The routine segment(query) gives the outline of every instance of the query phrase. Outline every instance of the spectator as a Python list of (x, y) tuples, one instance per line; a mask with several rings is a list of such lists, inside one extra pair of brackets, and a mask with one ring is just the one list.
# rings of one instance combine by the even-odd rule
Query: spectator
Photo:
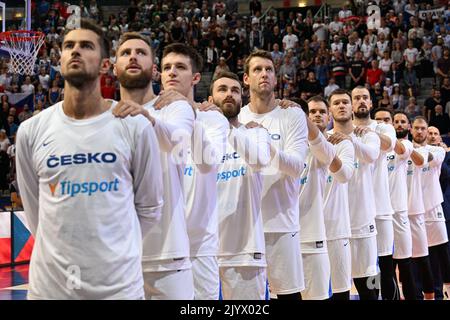
[(1, 129), (0, 132), (0, 151), (2, 152), (6, 152), (8, 148), (11, 144), (9, 139), (8, 137), (5, 129)]
[(416, 72), (413, 66), (412, 65), (408, 65), (405, 69), (404, 74), (403, 76), (405, 85), (408, 91), (409, 96), (415, 96), (417, 93), (417, 77)]
[(50, 75), (46, 73), (46, 71), (45, 67), (41, 67), (40, 70), (40, 72), (38, 76), (39, 82), (43, 89), (47, 91), (48, 91), (49, 87), (50, 77)]
[(24, 105), (22, 112), (19, 113), (18, 118), (20, 123), (21, 123), (26, 120), (32, 117), (32, 112), (30, 110), (28, 104)]
[(371, 68), (367, 70), (367, 72), (366, 81), (372, 86), (373, 86), (377, 83), (381, 83), (381, 82), (383, 79), (383, 72), (382, 70), (378, 68), (378, 62), (377, 60), (373, 60), (371, 63)]
[(320, 56), (316, 56), (315, 59), (314, 71), (315, 73), (315, 78), (318, 79), (319, 83), (322, 88), (326, 86), (328, 83), (328, 78), (329, 70), (327, 65), (323, 63), (322, 59)]
[(334, 76), (329, 79), (328, 85), (325, 87), (324, 92), (324, 96), (327, 100), (328, 98), (334, 90), (339, 89), (339, 87), (335, 82)]
[(394, 84), (393, 88), (393, 92), (391, 96), (391, 100), (392, 106), (394, 110), (404, 110), (405, 105), (403, 93), (402, 95), (400, 87), (398, 84)]
[(415, 97), (410, 97), (408, 101), (409, 101), (408, 105), (406, 106), (404, 112), (409, 116), (407, 117), (411, 120), (420, 115), (422, 115), (422, 113), (419, 106), (417, 105)]
[(12, 115), (8, 115), (7, 118), (7, 125), (5, 129), (8, 136), (9, 137), (11, 137), (15, 135), (18, 129), (18, 125), (15, 122), (15, 117)]
[(443, 82), (440, 89), (441, 97), (441, 101), (443, 106), (445, 106), (450, 100), (450, 79), (449, 77), (445, 77), (444, 79), (443, 77)]
[(393, 85), (399, 85), (402, 83), (403, 77), (403, 72), (401, 72), (398, 68), (398, 64), (394, 62), (391, 65), (391, 69), (386, 75), (387, 78), (391, 79)]
[(338, 51), (334, 54), (335, 60), (330, 63), (330, 67), (332, 76), (334, 77), (337, 85), (341, 88), (346, 88), (346, 80), (347, 70), (348, 68), (346, 63), (342, 60), (341, 55)]
[(307, 98), (308, 99), (312, 97), (313, 96), (320, 95), (322, 92), (322, 88), (319, 82), (316, 78), (315, 76), (315, 72), (311, 71), (308, 74), (308, 78), (301, 83), (300, 82), (300, 87), (303, 92), (306, 92)]
[(351, 78), (351, 87), (353, 88), (357, 86), (363, 85), (365, 82), (365, 72), (366, 74), (364, 59), (363, 61), (363, 56), (361, 51), (357, 51), (355, 55), (355, 60), (354, 58), (350, 64), (349, 73), (349, 74)]
[(21, 92), (29, 94), (34, 94), (35, 90), (34, 86), (31, 82), (31, 78), (30, 76), (26, 76), (24, 84), (21, 87)]
[(446, 47), (443, 51), (443, 56), (442, 58), (438, 60), (437, 67), (437, 76), (438, 82), (440, 85), (443, 81), (444, 77), (449, 77), (450, 73), (450, 49)]
[(441, 96), (440, 91), (435, 88), (432, 88), (431, 93), (431, 97), (427, 98), (424, 103), (425, 108), (424, 111), (424, 115), (429, 122), (431, 119), (435, 114), (435, 108), (438, 104), (442, 106)]
[(440, 103), (435, 106), (435, 110), (434, 115), (432, 115), (430, 119), (429, 126), (434, 126), (439, 129), (440, 132), (442, 136), (447, 136), (450, 129), (450, 119), (448, 113), (444, 113), (443, 107)]
[(393, 108), (389, 94), (387, 90), (383, 90), (382, 95), (382, 100), (381, 98), (378, 102), (378, 108), (388, 109), (392, 111), (393, 111)]
[(392, 63), (393, 63), (392, 59), (390, 57), (389, 51), (387, 50), (383, 52), (383, 57), (380, 61), (380, 68), (384, 73), (385, 75), (390, 71)]
[(47, 106), (47, 102), (48, 91), (44, 91), (44, 90), (41, 84), (38, 84), (37, 90), (34, 96), (34, 105), (36, 105), (39, 100), (41, 101), (44, 106)]
[(292, 33), (292, 26), (287, 26), (287, 33), (283, 38), (282, 43), (283, 41), (283, 51), (285, 51), (285, 52), (290, 49), (294, 49), (296, 46), (299, 40), (297, 36), (296, 35)]
[(219, 53), (216, 47), (215, 46), (215, 42), (214, 40), (210, 40), (205, 54), (206, 58), (206, 69), (211, 72), (213, 71), (218, 62), (219, 58)]
[(58, 80), (56, 79), (52, 82), (52, 86), (50, 89), (48, 93), (48, 98), (49, 104), (50, 106), (55, 104), (61, 100), (61, 89), (58, 85)]
[(110, 77), (106, 77), (105, 80), (105, 84), (101, 86), (101, 93), (103, 98), (108, 99), (115, 99), (116, 88), (114, 83), (112, 83), (112, 78)]
[(227, 71), (229, 72), (230, 70), (226, 62), (226, 61), (225, 57), (220, 57), (219, 59), (219, 63), (216, 67), (213, 76), (214, 79), (219, 73)]
[(262, 10), (262, 6), (260, 1), (258, 0), (252, 0), (249, 4), (249, 10), (251, 15), (254, 16), (255, 16), (257, 12), (261, 12)]

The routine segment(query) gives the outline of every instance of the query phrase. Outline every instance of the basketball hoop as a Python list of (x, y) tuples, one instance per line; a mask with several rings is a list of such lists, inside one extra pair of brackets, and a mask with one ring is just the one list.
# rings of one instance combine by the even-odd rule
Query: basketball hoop
[(11, 61), (9, 65), (9, 71), (13, 73), (18, 73), (22, 75), (34, 75), (34, 66), (39, 50), (44, 42), (45, 36), (43, 32), (28, 30), (18, 30), (16, 31), (9, 31), (0, 33), (0, 44), (10, 55)]

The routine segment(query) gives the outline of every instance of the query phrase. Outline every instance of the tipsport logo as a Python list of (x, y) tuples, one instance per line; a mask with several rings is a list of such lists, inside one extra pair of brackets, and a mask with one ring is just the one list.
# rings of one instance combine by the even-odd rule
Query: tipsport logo
[(52, 184), (49, 184), (50, 191), (53, 197), (63, 196), (67, 196), (74, 197), (84, 195), (91, 196), (98, 193), (115, 192), (119, 192), (119, 179), (117, 178), (111, 181), (93, 181), (85, 182), (63, 181)]

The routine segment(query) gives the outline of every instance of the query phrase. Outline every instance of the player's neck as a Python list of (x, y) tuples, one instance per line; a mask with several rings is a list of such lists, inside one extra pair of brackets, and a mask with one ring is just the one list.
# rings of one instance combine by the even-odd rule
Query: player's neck
[(364, 118), (358, 118), (354, 116), (353, 123), (354, 126), (367, 126), (371, 123), (371, 119), (370, 117)]
[(351, 120), (344, 122), (339, 122), (335, 121), (333, 131), (336, 132), (342, 133), (348, 135), (352, 133), (354, 129), (354, 128), (353, 124)]
[(103, 113), (111, 106), (106, 100), (102, 98), (99, 85), (101, 84), (98, 80), (98, 85), (94, 88), (88, 86), (84, 86), (90, 90), (78, 89), (70, 85), (66, 81), (65, 88), (63, 104), (63, 111), (68, 117), (73, 118), (79, 120), (91, 118)]
[(128, 89), (121, 86), (120, 88), (120, 92), (121, 100), (130, 100), (139, 104), (143, 105), (154, 99), (155, 97), (151, 84), (145, 88)]
[(262, 114), (270, 112), (276, 107), (276, 101), (273, 93), (267, 96), (259, 96), (255, 94), (251, 94), (250, 98), (251, 102), (249, 105), (250, 110), (254, 113), (258, 114)]

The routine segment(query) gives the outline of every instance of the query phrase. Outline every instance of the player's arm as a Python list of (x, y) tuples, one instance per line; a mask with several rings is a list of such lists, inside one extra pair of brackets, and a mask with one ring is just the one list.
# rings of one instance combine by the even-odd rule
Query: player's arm
[(368, 163), (373, 163), (378, 159), (380, 151), (380, 140), (378, 135), (372, 132), (366, 132), (360, 140), (352, 135), (351, 140), (354, 146), (355, 152), (356, 157), (363, 162)]
[(205, 121), (197, 121), (192, 138), (192, 147), (191, 154), (193, 160), (200, 172), (204, 174), (216, 169), (222, 159), (226, 149), (226, 136), (228, 132), (229, 125), (227, 119), (220, 113), (216, 111), (206, 111), (210, 113)]
[(394, 128), (392, 125), (384, 124), (379, 124), (378, 126), (379, 130), (376, 132), (378, 135), (380, 139), (380, 146), (381, 150), (385, 152), (389, 152), (393, 150), (395, 146), (396, 140), (396, 133)]
[(354, 169), (355, 153), (353, 145), (349, 136), (339, 133), (334, 133), (329, 139), (330, 143), (336, 145), (336, 154), (334, 158), (329, 167), (332, 176), (336, 179), (341, 183), (345, 183), (349, 181), (353, 174)]
[(177, 146), (182, 148), (189, 143), (193, 132), (195, 116), (191, 106), (186, 101), (178, 101), (166, 107), (170, 109), (170, 114), (165, 120), (155, 118), (155, 122), (154, 129), (160, 145), (161, 150), (165, 152), (170, 152)]
[(144, 236), (156, 222), (160, 219), (163, 202), (163, 188), (162, 171), (160, 159), (160, 150), (154, 130), (152, 126), (148, 125), (139, 132), (135, 131), (135, 147), (131, 165), (132, 175), (133, 173), (134, 202), (135, 206), (141, 226), (142, 236)]
[(307, 126), (304, 112), (296, 108), (291, 108), (286, 111), (290, 111), (290, 122), (288, 125), (288, 130), (285, 142), (284, 150), (278, 150), (272, 143), (270, 147), (270, 152), (273, 165), (280, 171), (285, 174), (295, 178), (299, 178), (303, 169), (305, 159), (308, 151), (307, 136)]
[(270, 163), (270, 138), (266, 129), (255, 127), (244, 131), (235, 128), (231, 129), (228, 140), (235, 150), (253, 170), (259, 170), (266, 166)]
[(428, 163), (428, 151), (423, 148), (419, 148), (413, 150), (410, 157), (415, 166), (420, 168), (424, 166)]
[(445, 149), (441, 147), (433, 147), (429, 149), (429, 154), (431, 155), (431, 159), (429, 156), (429, 166), (432, 167), (437, 167), (441, 166), (445, 158)]
[(29, 145), (32, 140), (28, 133), (29, 126), (25, 126), (25, 122), (19, 128), (16, 139), (16, 159), (17, 179), (25, 213), (30, 230), (33, 235), (36, 236), (39, 220), (39, 179), (34, 166), (33, 161), (32, 146)]
[(307, 117), (308, 129), (308, 139), (312, 155), (324, 166), (329, 166), (335, 158), (336, 153), (334, 148), (332, 144), (326, 140), (326, 139), (315, 124)]

